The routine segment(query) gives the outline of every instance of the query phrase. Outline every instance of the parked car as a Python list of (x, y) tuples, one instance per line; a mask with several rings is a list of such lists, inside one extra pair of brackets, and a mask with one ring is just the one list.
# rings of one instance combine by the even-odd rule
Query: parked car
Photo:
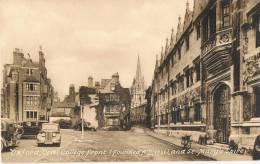
[(37, 136), (37, 144), (38, 146), (47, 145), (55, 145), (60, 146), (61, 142), (61, 137), (59, 124), (55, 123), (43, 123), (40, 131), (38, 135)]
[(59, 122), (60, 128), (65, 129), (71, 128), (72, 124), (72, 121), (70, 120), (60, 119)]
[(21, 135), (18, 132), (18, 128), (14, 121), (11, 120), (6, 118), (1, 118), (1, 152), (9, 148), (16, 146), (18, 143), (18, 138), (19, 140)]
[(253, 160), (260, 160), (260, 135), (258, 135), (255, 140), (253, 151)]
[(48, 122), (46, 121), (24, 121), (26, 122), (21, 122), (20, 124), (22, 127), (23, 131), (22, 138), (36, 138), (36, 137), (39, 132), (41, 128), (41, 126), (42, 124)]
[[(83, 124), (84, 124), (83, 127), (84, 125), (83, 129), (86, 130), (96, 131), (96, 127), (90, 124), (92, 123), (88, 122), (87, 123), (84, 119)], [(80, 119), (76, 121), (74, 128), (76, 130), (82, 130), (82, 121), (81, 120), (83, 119)]]

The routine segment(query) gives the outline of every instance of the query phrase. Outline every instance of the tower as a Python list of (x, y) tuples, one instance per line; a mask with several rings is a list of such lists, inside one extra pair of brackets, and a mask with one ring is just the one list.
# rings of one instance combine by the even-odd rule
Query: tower
[(91, 76), (89, 76), (88, 79), (88, 87), (92, 87), (90, 88), (94, 87), (93, 81), (93, 77)]
[(145, 85), (144, 78), (141, 71), (141, 68), (140, 59), (138, 55), (137, 66), (136, 73), (134, 78), (133, 81), (131, 88), (131, 95), (132, 99), (131, 100), (131, 108), (138, 106), (145, 102)]

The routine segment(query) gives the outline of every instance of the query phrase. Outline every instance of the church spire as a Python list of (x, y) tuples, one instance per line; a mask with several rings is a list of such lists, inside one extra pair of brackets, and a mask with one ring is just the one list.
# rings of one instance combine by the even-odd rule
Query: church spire
[(137, 65), (136, 74), (133, 81), (130, 92), (131, 92), (131, 98), (132, 96), (131, 103), (131, 108), (141, 105), (144, 101), (145, 103), (145, 87), (144, 76), (142, 74), (141, 69), (140, 58), (138, 54), (138, 56)]
[(138, 80), (136, 79), (141, 79), (142, 76), (141, 71), (141, 67), (139, 55), (138, 56), (137, 66), (135, 79)]

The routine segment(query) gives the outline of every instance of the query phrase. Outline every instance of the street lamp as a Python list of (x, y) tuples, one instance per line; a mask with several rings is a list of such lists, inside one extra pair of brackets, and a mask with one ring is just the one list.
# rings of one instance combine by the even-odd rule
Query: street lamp
[(84, 98), (80, 97), (79, 106), (80, 106), (81, 120), (81, 135), (83, 138), (84, 132), (84, 122), (83, 117), (84, 103)]
[(84, 107), (82, 103), (81, 106), (81, 135), (83, 138), (84, 132), (84, 126), (83, 115), (83, 111)]

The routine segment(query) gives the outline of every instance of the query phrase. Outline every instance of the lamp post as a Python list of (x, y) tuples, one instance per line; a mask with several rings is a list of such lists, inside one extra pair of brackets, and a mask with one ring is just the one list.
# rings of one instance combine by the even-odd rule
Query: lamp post
[(81, 106), (81, 135), (83, 138), (84, 134), (84, 124), (83, 115), (83, 111), (84, 107), (82, 103)]

